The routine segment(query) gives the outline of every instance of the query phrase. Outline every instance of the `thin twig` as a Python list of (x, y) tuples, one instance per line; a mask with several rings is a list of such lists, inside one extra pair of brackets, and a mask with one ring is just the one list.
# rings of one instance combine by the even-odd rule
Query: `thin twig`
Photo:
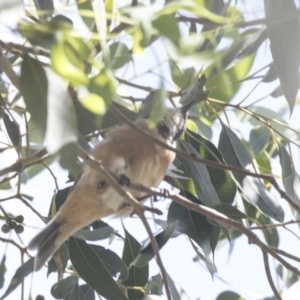
[(272, 229), (278, 227), (285, 227), (287, 225), (296, 224), (300, 223), (300, 220), (293, 220), (286, 222), (282, 223), (266, 225), (263, 225), (251, 227), (251, 230), (265, 230)]
[(268, 281), (273, 292), (277, 300), (282, 300), (282, 298), (277, 289), (275, 285), (271, 275), (269, 263), (269, 259), (268, 254), (264, 251), (262, 251), (263, 255), (264, 264), (265, 270), (267, 277)]
[(167, 278), (166, 270), (165, 269), (162, 260), (160, 256), (159, 249), (157, 242), (145, 217), (144, 214), (145, 209), (143, 205), (134, 198), (129, 192), (125, 191), (115, 178), (114, 178), (112, 174), (106, 170), (100, 162), (96, 160), (83, 149), (82, 147), (78, 146), (79, 155), (85, 162), (87, 164), (94, 169), (98, 171), (106, 182), (118, 193), (132, 205), (134, 211), (140, 218), (147, 232), (150, 239), (153, 250), (157, 259), (157, 263), (160, 269), (164, 283), (167, 295), (168, 300), (172, 300), (171, 296)]
[(273, 250), (280, 254), (289, 258), (298, 262), (300, 262), (300, 258), (289, 253), (283, 250), (279, 249), (275, 247), (270, 246)]
[(7, 58), (4, 54), (2, 50), (2, 48), (0, 45), (0, 68), (6, 75), (10, 80), (13, 85), (19, 90), (20, 90), (20, 86), (19, 77), (13, 69), (11, 64)]
[(182, 157), (188, 158), (190, 160), (202, 163), (206, 165), (217, 169), (226, 170), (232, 171), (232, 172), (256, 178), (260, 178), (269, 181), (278, 192), (282, 198), (284, 198), (296, 211), (300, 213), (300, 206), (298, 205), (281, 189), (273, 175), (260, 174), (252, 172), (239, 168), (235, 167), (231, 165), (227, 165), (216, 162), (198, 157), (194, 155), (190, 155), (190, 154), (177, 149), (156, 138), (138, 126), (130, 120), (121, 112), (114, 106), (112, 105), (111, 109), (113, 113), (123, 121), (129, 126), (142, 134), (160, 146), (164, 148), (172, 151), (178, 155)]
[(25, 158), (19, 160), (13, 164), (1, 170), (0, 171), (0, 177), (7, 174), (11, 172), (18, 172), (22, 170), (26, 167), (38, 161), (46, 155), (47, 155), (47, 153), (46, 149), (41, 149), (43, 150), (40, 150), (34, 154)]

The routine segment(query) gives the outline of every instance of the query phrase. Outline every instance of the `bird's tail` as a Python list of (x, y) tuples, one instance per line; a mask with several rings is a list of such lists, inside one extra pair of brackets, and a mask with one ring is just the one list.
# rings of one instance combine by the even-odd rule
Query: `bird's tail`
[[(35, 271), (39, 271), (46, 262), (54, 253), (59, 247), (69, 236), (66, 232), (61, 230), (63, 225), (66, 223), (53, 220), (39, 233), (31, 240), (28, 246), (28, 249), (33, 250), (38, 250), (35, 259), (35, 263), (34, 267)], [(63, 234), (65, 236), (62, 236), (62, 232)]]

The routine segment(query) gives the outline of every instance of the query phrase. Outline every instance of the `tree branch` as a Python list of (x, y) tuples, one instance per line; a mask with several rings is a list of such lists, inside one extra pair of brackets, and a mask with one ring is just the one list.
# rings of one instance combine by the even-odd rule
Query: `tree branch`
[(270, 182), (280, 195), (283, 198), (298, 212), (300, 213), (300, 206), (298, 205), (281, 189), (276, 180), (272, 175), (259, 174), (235, 167), (231, 165), (227, 165), (216, 162), (198, 157), (194, 155), (191, 155), (187, 153), (177, 149), (154, 137), (150, 134), (144, 130), (139, 127), (129, 119), (113, 105), (111, 107), (112, 112), (118, 117), (125, 123), (132, 128), (139, 132), (144, 136), (145, 136), (160, 146), (164, 148), (172, 151), (178, 155), (193, 161), (202, 163), (206, 165), (217, 169), (226, 170), (232, 171), (232, 172), (256, 178), (264, 179)]
[(262, 251), (263, 255), (264, 264), (265, 270), (267, 277), (268, 281), (273, 292), (277, 300), (282, 300), (282, 298), (278, 291), (277, 290), (271, 275), (269, 263), (269, 259), (268, 254), (264, 251)]
[(245, 234), (248, 238), (250, 244), (255, 244), (264, 251), (272, 256), (288, 269), (296, 274), (300, 277), (300, 271), (296, 268), (290, 264), (280, 256), (279, 256), (275, 250), (264, 243), (259, 239), (257, 235), (253, 233), (250, 229), (246, 227), (240, 222), (236, 221), (217, 211), (213, 209), (200, 204), (197, 204), (178, 194), (170, 190), (167, 195), (166, 192), (167, 191), (152, 187), (147, 187), (143, 185), (134, 183), (129, 183), (128, 188), (133, 190), (140, 191), (156, 196), (167, 197), (173, 201), (185, 207), (189, 210), (191, 210), (199, 213), (218, 222), (220, 225), (229, 228), (233, 228)]

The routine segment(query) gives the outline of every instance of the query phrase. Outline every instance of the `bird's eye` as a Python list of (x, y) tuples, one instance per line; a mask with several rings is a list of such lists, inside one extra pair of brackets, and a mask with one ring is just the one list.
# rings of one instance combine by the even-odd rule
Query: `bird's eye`
[(104, 189), (107, 185), (107, 184), (104, 180), (102, 180), (100, 181), (99, 182), (97, 187), (99, 191), (100, 190)]

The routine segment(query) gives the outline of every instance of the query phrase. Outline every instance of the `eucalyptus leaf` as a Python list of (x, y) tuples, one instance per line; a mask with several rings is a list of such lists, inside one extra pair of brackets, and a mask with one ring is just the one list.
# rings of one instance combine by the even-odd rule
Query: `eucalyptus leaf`
[(2, 289), (4, 284), (5, 276), (5, 274), (6, 270), (7, 270), (5, 265), (6, 257), (7, 256), (3, 255), (0, 265), (0, 289)]
[[(267, 190), (262, 181), (257, 178), (236, 173), (233, 172), (236, 179), (240, 184), (242, 195), (248, 202), (257, 207), (266, 214), (279, 221), (282, 222), (284, 218), (284, 212), (279, 204), (277, 199)], [(231, 165), (238, 168), (254, 172), (256, 171), (254, 167), (252, 159), (250, 155), (243, 144), (233, 131), (223, 124), (219, 142), (219, 149), (228, 165)]]
[(0, 299), (0, 300), (4, 299), (12, 292), (23, 282), (25, 277), (32, 273), (34, 268), (34, 258), (30, 258), (30, 259), (20, 266), (16, 271), (12, 279), (11, 280), (10, 284), (5, 292)]
[(21, 142), (21, 137), (19, 129), (19, 126), (15, 122), (13, 119), (12, 121), (10, 117), (4, 110), (3, 116), (3, 120), (8, 134), (11, 141), (14, 146), (19, 147)]
[[(148, 280), (149, 268), (148, 264), (141, 268), (137, 268), (131, 264), (138, 254), (140, 250), (141, 246), (139, 242), (124, 228), (125, 236), (125, 240), (122, 258), (125, 263), (129, 269), (129, 275), (126, 281), (122, 281), (122, 285), (131, 287), (134, 286), (139, 287), (143, 287), (147, 284)], [(138, 290), (134, 290), (128, 289), (128, 298), (131, 299), (139, 300), (144, 297), (144, 293)]]
[[(139, 254), (138, 254), (133, 262), (133, 265), (138, 268), (143, 267), (148, 264), (148, 263), (154, 256), (155, 255), (153, 250), (152, 245), (149, 241), (146, 245), (141, 248)], [(177, 226), (177, 221), (174, 221), (174, 222), (170, 224), (160, 233), (156, 235), (155, 236), (156, 241), (159, 249), (161, 249), (167, 242), (172, 235)]]
[(128, 299), (115, 281), (114, 281), (98, 253), (97, 253), (93, 247), (80, 239), (70, 238), (69, 241), (69, 249), (70, 259), (77, 273), (98, 293), (109, 300), (119, 299), (124, 300)]
[(282, 90), (290, 108), (290, 112), (292, 113), (294, 107), (299, 86), (299, 46), (300, 42), (299, 25), (299, 19), (295, 2), (292, 0), (279, 0), (275, 1), (269, 0), (264, 0), (266, 18), (271, 19), (282, 20), (279, 22), (267, 22), (268, 35), (270, 40), (270, 47), (271, 51), (279, 78)]

